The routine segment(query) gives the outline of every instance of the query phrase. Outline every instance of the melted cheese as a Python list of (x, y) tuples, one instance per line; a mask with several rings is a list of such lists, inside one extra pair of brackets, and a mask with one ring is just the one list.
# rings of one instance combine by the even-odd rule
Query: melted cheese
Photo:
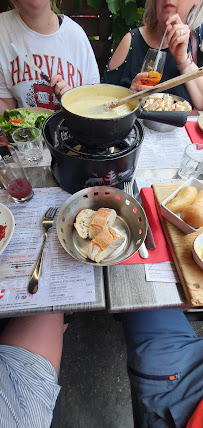
[(117, 98), (112, 96), (90, 96), (88, 97), (82, 97), (70, 103), (66, 102), (69, 100), (64, 100), (63, 104), (66, 109), (71, 112), (80, 116), (88, 118), (98, 118), (104, 119), (120, 117), (127, 115), (133, 111), (133, 107), (129, 104), (125, 104), (114, 108), (109, 110), (104, 107), (111, 102), (117, 100)]

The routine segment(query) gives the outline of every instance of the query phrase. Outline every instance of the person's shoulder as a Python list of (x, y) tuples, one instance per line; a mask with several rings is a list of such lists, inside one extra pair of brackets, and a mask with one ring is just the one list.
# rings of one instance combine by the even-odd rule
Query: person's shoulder
[(15, 18), (17, 11), (13, 9), (13, 10), (8, 11), (0, 13), (0, 22), (1, 24), (5, 23), (10, 22), (14, 19), (15, 19)]
[(71, 33), (74, 32), (73, 34), (75, 35), (77, 32), (77, 37), (78, 35), (82, 37), (87, 37), (86, 33), (85, 32), (81, 26), (72, 19), (66, 15), (64, 15), (64, 27), (67, 27)]

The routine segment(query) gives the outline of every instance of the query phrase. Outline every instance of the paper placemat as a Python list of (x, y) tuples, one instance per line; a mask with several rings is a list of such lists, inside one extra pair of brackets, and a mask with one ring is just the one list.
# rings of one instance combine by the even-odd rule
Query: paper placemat
[(40, 188), (34, 189), (34, 197), (26, 203), (21, 204), (17, 204), (10, 199), (9, 202), (5, 202), (6, 194), (4, 190), (0, 190), (0, 201), (8, 206), (14, 216), (16, 226), (11, 240), (5, 250), (0, 256), (0, 273), (1, 281), (0, 304), (0, 310), (11, 310), (53, 306), (79, 303), (94, 302), (96, 298), (95, 294), (94, 267), (90, 265), (82, 263), (73, 258), (64, 250), (59, 241), (56, 230), (56, 218), (53, 225), (49, 230), (44, 251), (42, 269), (39, 284), (39, 288), (36, 294), (32, 295), (28, 293), (27, 288), (28, 282), (32, 272), (42, 243), (43, 235), (43, 230), (41, 224), (42, 218), (48, 208), (52, 206), (60, 208), (70, 195), (61, 189), (56, 187), (51, 188)]

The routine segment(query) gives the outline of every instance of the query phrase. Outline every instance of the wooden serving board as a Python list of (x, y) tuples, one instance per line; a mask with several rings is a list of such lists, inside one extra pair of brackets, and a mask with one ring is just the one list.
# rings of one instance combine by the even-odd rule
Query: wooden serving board
[(174, 182), (172, 183), (161, 183), (153, 184), (152, 186), (155, 196), (155, 200), (157, 205), (157, 209), (163, 228), (177, 271), (188, 303), (194, 306), (203, 306), (203, 272), (193, 259), (192, 252), (192, 247), (194, 240), (203, 230), (189, 234), (185, 234), (161, 215), (160, 208), (162, 202), (181, 185), (184, 183), (182, 182)]

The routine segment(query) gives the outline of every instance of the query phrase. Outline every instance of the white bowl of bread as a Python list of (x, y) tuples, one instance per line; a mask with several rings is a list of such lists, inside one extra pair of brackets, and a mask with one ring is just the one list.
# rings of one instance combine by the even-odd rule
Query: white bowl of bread
[(203, 269), (203, 233), (199, 234), (194, 241), (192, 249), (193, 258), (194, 260), (201, 269)]
[(203, 226), (203, 182), (194, 178), (190, 178), (166, 199), (162, 202), (161, 207), (161, 213), (163, 216), (186, 234), (194, 232), (200, 231)]
[(81, 190), (70, 197), (61, 208), (58, 215), (56, 227), (59, 240), (64, 249), (73, 257), (82, 262), (95, 265), (105, 266), (120, 263), (129, 258), (136, 252), (144, 241), (146, 234), (146, 217), (142, 208), (136, 200), (121, 190), (116, 188), (105, 186), (99, 186)]
[[(192, 107), (186, 100), (181, 97), (173, 95), (166, 93), (156, 93), (149, 96), (150, 97), (143, 98), (142, 103), (141, 103), (144, 110), (151, 111), (173, 111), (171, 112), (178, 111), (185, 111), (188, 115), (192, 111)], [(154, 130), (158, 132), (169, 132), (176, 128), (175, 126), (145, 119), (143, 122), (145, 126), (146, 126), (150, 129)]]

